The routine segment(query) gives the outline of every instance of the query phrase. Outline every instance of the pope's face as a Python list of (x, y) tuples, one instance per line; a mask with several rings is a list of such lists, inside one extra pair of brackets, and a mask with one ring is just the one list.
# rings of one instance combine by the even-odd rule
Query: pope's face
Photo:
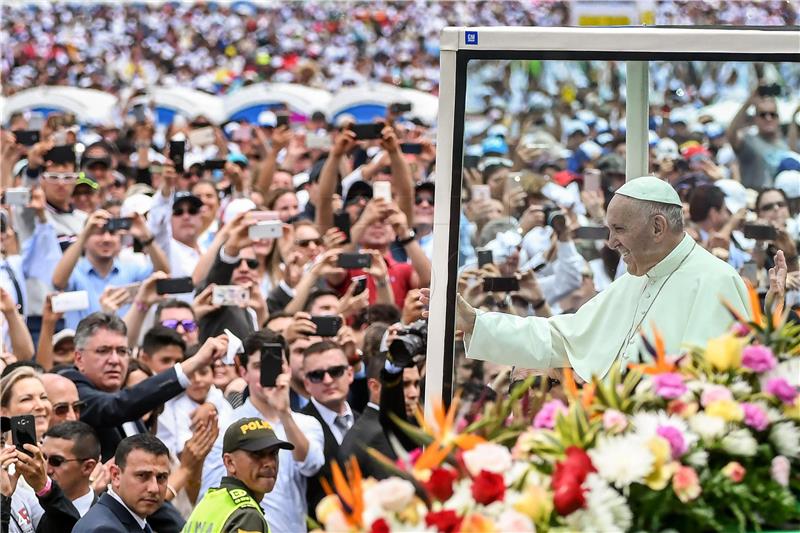
[(609, 247), (619, 252), (630, 274), (636, 276), (642, 276), (653, 266), (649, 258), (654, 246), (651, 221), (646, 218), (634, 201), (624, 196), (616, 195), (612, 199), (607, 210), (606, 223), (610, 232), (608, 242)]

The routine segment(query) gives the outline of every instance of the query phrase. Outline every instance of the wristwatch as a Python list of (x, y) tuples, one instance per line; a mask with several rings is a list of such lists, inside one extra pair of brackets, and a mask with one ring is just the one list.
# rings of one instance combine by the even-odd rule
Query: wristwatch
[(410, 229), (407, 236), (405, 238), (401, 239), (398, 238), (396, 242), (401, 246), (405, 246), (414, 240), (416, 235), (415, 231), (412, 229)]

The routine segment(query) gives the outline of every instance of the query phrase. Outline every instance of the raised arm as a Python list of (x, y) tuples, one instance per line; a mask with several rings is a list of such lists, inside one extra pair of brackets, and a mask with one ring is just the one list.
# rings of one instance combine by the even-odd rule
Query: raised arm
[(757, 100), (757, 87), (748, 99), (743, 104), (730, 123), (726, 131), (726, 136), (732, 147), (735, 151), (739, 151), (741, 147), (741, 143), (740, 130), (746, 126), (747, 122), (747, 112), (751, 105), (755, 104)]
[(409, 226), (413, 227), (414, 191), (414, 186), (411, 169), (402, 152), (394, 129), (390, 126), (386, 126), (382, 131), (381, 147), (389, 154), (392, 177), (392, 183), (397, 197), (396, 201), (400, 209), (406, 216)]
[(352, 150), (356, 143), (355, 138), (355, 133), (347, 128), (336, 134), (333, 146), (321, 170), (318, 185), (318, 196), (316, 208), (315, 222), (320, 232), (324, 234), (333, 224), (333, 196), (336, 190), (339, 169), (344, 156)]
[(29, 360), (33, 358), (34, 352), (34, 347), (32, 339), (24, 320), (10, 294), (0, 287), (0, 310), (7, 325), (11, 344), (12, 351), (19, 360)]

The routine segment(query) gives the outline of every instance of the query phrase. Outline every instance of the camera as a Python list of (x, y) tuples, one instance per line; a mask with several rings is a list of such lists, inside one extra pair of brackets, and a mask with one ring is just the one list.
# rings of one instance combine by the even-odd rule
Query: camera
[(556, 207), (552, 207), (548, 206), (543, 209), (547, 226), (553, 227), (553, 229), (556, 229), (555, 224), (561, 223), (562, 227), (565, 223), (565, 212)]
[(425, 355), (427, 344), (428, 325), (426, 320), (422, 319), (402, 327), (398, 332), (396, 337), (390, 344), (387, 358), (394, 364), (403, 368), (408, 367), (414, 364), (414, 358), (419, 355)]

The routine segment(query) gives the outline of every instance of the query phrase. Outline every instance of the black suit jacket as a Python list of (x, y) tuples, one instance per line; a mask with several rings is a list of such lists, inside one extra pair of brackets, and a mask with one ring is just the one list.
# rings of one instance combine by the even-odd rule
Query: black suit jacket
[(149, 378), (130, 388), (111, 393), (101, 391), (81, 373), (77, 369), (71, 368), (60, 373), (73, 381), (77, 387), (80, 400), (86, 403), (81, 411), (81, 420), (94, 428), (100, 441), (103, 462), (109, 460), (114, 454), (119, 443), (126, 436), (121, 425), (126, 422), (135, 422), (142, 433), (146, 431), (140, 419), (143, 415), (183, 392), (183, 388), (178, 381), (175, 369), (170, 369)]
[(144, 531), (138, 524), (130, 512), (111, 496), (106, 493), (101, 496), (95, 505), (91, 507), (87, 514), (79, 520), (72, 531), (74, 533), (141, 533)]
[[(230, 306), (222, 306), (221, 308), (206, 315), (199, 319), (200, 343), (204, 343), (207, 338), (217, 336), (223, 333), (226, 328), (235, 334), (238, 338), (243, 339), (255, 331), (251, 315), (246, 309)], [(198, 293), (209, 284), (226, 285), (231, 284), (231, 276), (238, 265), (223, 262), (218, 253), (203, 286), (198, 288)]]
[(377, 479), (382, 479), (389, 476), (389, 471), (377, 460), (368, 453), (366, 449), (373, 448), (393, 461), (397, 459), (388, 438), (381, 425), (379, 411), (371, 406), (367, 405), (362, 414), (345, 436), (338, 450), (338, 456), (340, 464), (346, 463), (352, 455), (356, 457), (364, 477), (373, 477)]
[[(325, 463), (315, 476), (308, 478), (307, 491), (307, 499), (309, 515), (316, 520), (315, 510), (317, 505), (325, 495), (320, 480), (323, 477), (330, 482), (331, 478), (331, 462), (338, 459), (338, 453), (339, 445), (329, 426), (325, 421), (313, 402), (310, 401), (300, 412), (313, 417), (319, 421), (323, 430), (324, 438), (324, 447), (323, 451), (325, 459)], [(358, 421), (359, 413), (353, 411), (354, 418)]]

